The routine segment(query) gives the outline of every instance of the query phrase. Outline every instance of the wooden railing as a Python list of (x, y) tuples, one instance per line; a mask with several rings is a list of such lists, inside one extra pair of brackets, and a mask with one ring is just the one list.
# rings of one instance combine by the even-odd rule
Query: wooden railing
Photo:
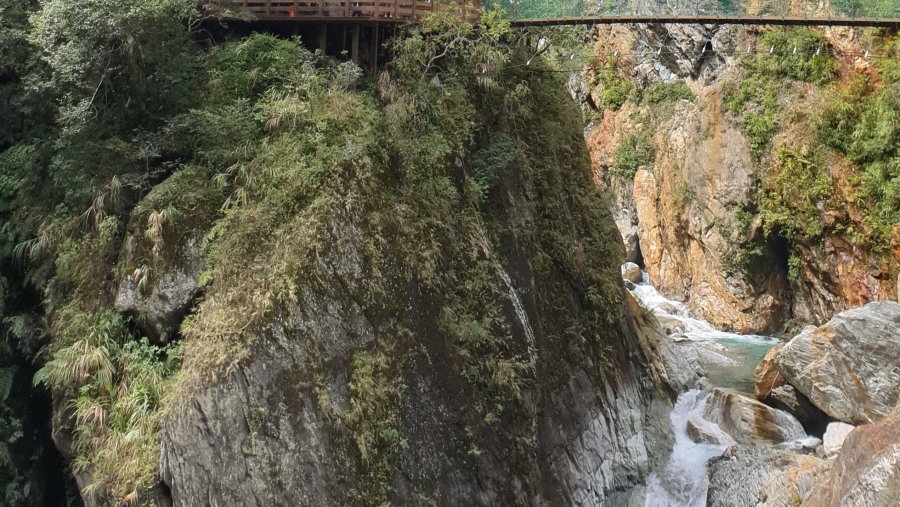
[[(356, 0), (352, 1), (342, 0), (243, 0), (232, 2), (261, 20), (317, 20), (328, 19), (348, 21), (368, 21), (372, 20), (402, 22), (419, 20), (424, 13), (432, 11), (434, 6), (431, 0)], [(461, 14), (465, 13), (467, 8), (478, 7), (478, 0), (456, 0)]]

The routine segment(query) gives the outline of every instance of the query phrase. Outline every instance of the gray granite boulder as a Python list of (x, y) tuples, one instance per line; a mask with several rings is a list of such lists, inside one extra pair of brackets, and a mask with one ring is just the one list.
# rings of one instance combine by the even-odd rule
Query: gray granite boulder
[(827, 323), (817, 328), (808, 327), (782, 348), (776, 359), (777, 368), (791, 385), (795, 387), (820, 409), (833, 418), (856, 425), (874, 422), (889, 413), (900, 399), (900, 304), (886, 301), (873, 303), (837, 314)]

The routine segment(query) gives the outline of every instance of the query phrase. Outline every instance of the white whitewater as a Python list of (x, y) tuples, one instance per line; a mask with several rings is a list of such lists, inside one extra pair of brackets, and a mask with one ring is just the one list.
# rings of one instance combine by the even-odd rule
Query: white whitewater
[[(703, 414), (708, 394), (698, 390), (692, 390), (680, 395), (670, 415), (675, 441), (669, 462), (662, 468), (656, 471), (648, 478), (645, 502), (645, 507), (705, 507), (709, 482), (706, 465), (710, 458), (721, 455), (727, 447), (734, 444), (734, 440), (714, 423), (704, 419)], [(719, 372), (708, 371), (708, 377), (713, 384), (739, 388), (749, 380), (752, 386), (753, 369), (768, 349), (779, 340), (766, 336), (742, 335), (717, 330), (706, 321), (692, 317), (685, 304), (668, 299), (646, 282), (635, 285), (633, 294), (657, 316), (677, 320), (683, 327), (680, 339), (692, 341), (720, 352), (734, 360), (733, 364), (727, 365)], [(687, 435), (688, 422), (692, 423), (705, 433), (716, 437), (720, 445), (695, 443)]]
[(694, 342), (694, 349), (701, 351), (707, 362), (706, 369), (706, 376), (713, 385), (730, 388), (751, 395), (753, 391), (753, 371), (769, 349), (780, 341), (774, 337), (754, 335), (744, 335), (718, 330), (706, 321), (691, 316), (686, 305), (680, 302), (668, 299), (659, 293), (652, 285), (642, 283), (635, 286), (633, 294), (662, 321), (677, 321), (683, 331), (671, 336), (673, 340)]
[(668, 299), (658, 292), (655, 287), (647, 283), (636, 284), (633, 294), (649, 309), (657, 316), (662, 316), (676, 319), (683, 324), (685, 330), (683, 334), (689, 339), (695, 341), (712, 341), (727, 340), (747, 342), (751, 344), (772, 345), (778, 342), (777, 338), (755, 335), (742, 335), (718, 330), (706, 321), (691, 317), (687, 307), (684, 303)]
[[(705, 506), (709, 483), (707, 475), (706, 464), (710, 458), (721, 455), (727, 447), (735, 443), (731, 437), (720, 429), (717, 425), (703, 418), (703, 413), (708, 395), (698, 390), (692, 390), (680, 395), (671, 413), (671, 418), (675, 439), (672, 454), (667, 464), (648, 478), (645, 503), (645, 507), (682, 507)], [(694, 443), (688, 436), (686, 429), (689, 421), (705, 432), (716, 437), (723, 445), (703, 444)]]

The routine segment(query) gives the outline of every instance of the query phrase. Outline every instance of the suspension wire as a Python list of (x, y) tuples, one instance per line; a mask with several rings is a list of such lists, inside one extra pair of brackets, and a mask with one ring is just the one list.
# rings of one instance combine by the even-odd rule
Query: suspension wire
[[(796, 48), (779, 51), (772, 48), (754, 48), (748, 47), (746, 51), (738, 48), (732, 50), (724, 51), (714, 49), (701, 52), (702, 58), (709, 58), (715, 54), (727, 56), (758, 55), (768, 55), (774, 58), (785, 56), (805, 56), (809, 59), (840, 56), (868, 60), (900, 60), (900, 56), (892, 54), (876, 54), (867, 49), (863, 50), (846, 52), (820, 46), (815, 50), (801, 51)], [(539, 68), (530, 65), (537, 55), (533, 55), (523, 64), (508, 65), (496, 68), (488, 72), (484, 68), (480, 72), (462, 73), (457, 75), (496, 75), (505, 70), (510, 70), (520, 68), (530, 68), (531, 72), (548, 73), (569, 73), (604, 70), (608, 65), (584, 64), (565, 69)], [(644, 61), (659, 60), (662, 55), (679, 55), (685, 53), (680, 51), (674, 51), (661, 46), (655, 50), (650, 49), (642, 51), (614, 51), (595, 54), (596, 59), (605, 60), (611, 56), (616, 58), (629, 57), (636, 57)], [(574, 53), (567, 59), (563, 58), (564, 62), (573, 60)]]

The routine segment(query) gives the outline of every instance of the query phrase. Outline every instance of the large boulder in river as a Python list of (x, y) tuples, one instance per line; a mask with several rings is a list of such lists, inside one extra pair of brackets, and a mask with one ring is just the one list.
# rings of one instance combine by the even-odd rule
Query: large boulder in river
[(758, 401), (721, 388), (715, 388), (711, 393), (704, 410), (704, 417), (709, 420), (718, 424), (721, 429), (730, 435), (739, 443), (747, 445), (762, 444), (775, 444), (792, 441), (804, 437), (806, 433), (798, 420), (786, 412), (772, 408)]
[(837, 421), (828, 424), (823, 437), (823, 444), (826, 457), (830, 458), (835, 456), (839, 453), (846, 438), (855, 428), (854, 426)]
[(859, 506), (870, 507), (895, 507), (900, 504), (900, 414), (895, 413), (879, 422), (858, 427), (847, 436), (833, 466), (830, 480), (821, 480), (810, 499), (804, 505), (819, 507)]
[(621, 268), (622, 274), (622, 278), (633, 283), (638, 283), (642, 282), (643, 278), (643, 274), (639, 266), (632, 262), (625, 262)]
[(686, 433), (688, 437), (692, 442), (700, 444), (722, 445), (719, 436), (715, 434), (715, 433), (691, 420), (688, 420), (686, 424)]
[(858, 425), (876, 421), (891, 411), (900, 398), (900, 304), (886, 301), (873, 303), (837, 314), (826, 324), (817, 328), (808, 327), (778, 352), (776, 362), (778, 369), (788, 381), (824, 412), (835, 419)]

